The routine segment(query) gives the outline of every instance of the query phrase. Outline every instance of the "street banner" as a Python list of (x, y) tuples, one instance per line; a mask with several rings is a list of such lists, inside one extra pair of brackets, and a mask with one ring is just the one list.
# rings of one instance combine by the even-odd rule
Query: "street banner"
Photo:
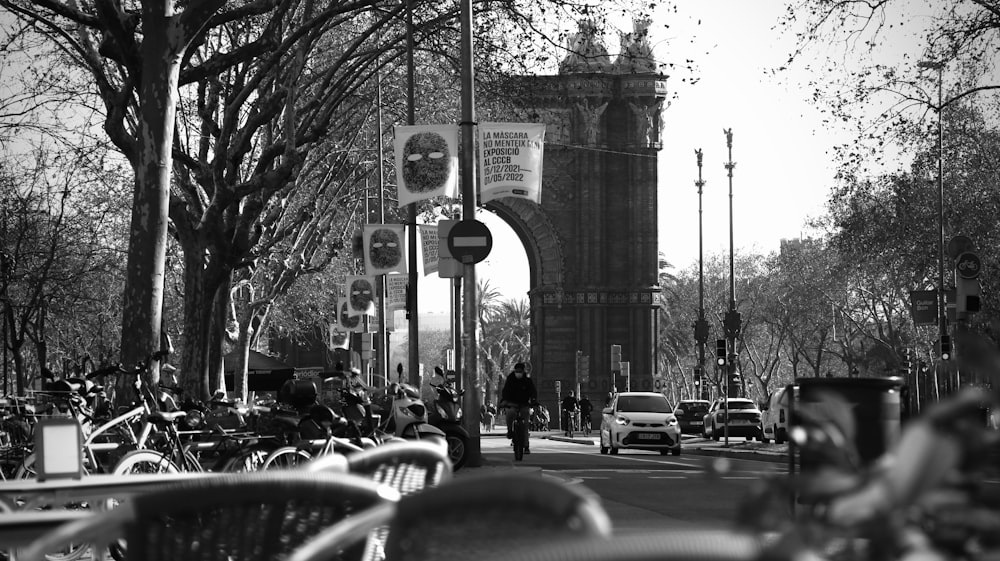
[(484, 203), (500, 197), (516, 197), (528, 199), (540, 204), (545, 125), (533, 123), (481, 123), (478, 128), (479, 135), (480, 175), (481, 181), (480, 202)]
[(347, 276), (345, 284), (345, 290), (348, 304), (347, 311), (350, 316), (375, 315), (375, 286), (376, 280), (374, 275), (356, 275), (354, 276)]
[(398, 189), (398, 205), (401, 206), (427, 199), (443, 196), (454, 198), (458, 198), (458, 133), (459, 129), (457, 125), (421, 125), (417, 126), (394, 126), (394, 148)]
[(348, 332), (343, 329), (343, 327), (336, 323), (330, 323), (328, 326), (328, 341), (327, 345), (329, 350), (341, 349), (345, 350), (349, 349), (350, 338)]
[(408, 275), (398, 274), (386, 275), (386, 296), (387, 308), (390, 313), (399, 310), (405, 309), (406, 305), (406, 293), (408, 285)]
[(365, 268), (366, 275), (380, 275), (394, 272), (407, 273), (407, 267), (404, 226), (400, 224), (365, 224), (363, 233)]
[(910, 291), (911, 309), (911, 314), (915, 326), (932, 326), (937, 324), (938, 312), (938, 299), (937, 292), (932, 290)]
[(338, 299), (338, 322), (342, 330), (351, 333), (363, 331), (363, 327), (362, 316), (353, 316), (349, 315), (349, 298), (343, 297)]
[(422, 251), (423, 274), (425, 276), (438, 271), (439, 265), (439, 245), (438, 228), (436, 224), (431, 225), (419, 225), (419, 230), (420, 244)]

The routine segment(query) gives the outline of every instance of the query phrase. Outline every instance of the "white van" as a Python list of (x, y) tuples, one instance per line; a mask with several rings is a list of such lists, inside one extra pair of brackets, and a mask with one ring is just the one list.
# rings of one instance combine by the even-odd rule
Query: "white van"
[(786, 442), (788, 438), (789, 419), (787, 394), (788, 387), (786, 386), (771, 393), (762, 411), (763, 441), (768, 442), (773, 438), (777, 444), (782, 444)]

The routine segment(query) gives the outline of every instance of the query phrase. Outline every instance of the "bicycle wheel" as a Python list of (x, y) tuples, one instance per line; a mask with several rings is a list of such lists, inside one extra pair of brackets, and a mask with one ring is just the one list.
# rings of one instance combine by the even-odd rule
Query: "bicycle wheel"
[(516, 419), (514, 422), (512, 439), (515, 461), (521, 461), (523, 458), (525, 441), (524, 436), (524, 422)]
[(262, 469), (265, 462), (272, 450), (268, 448), (260, 447), (255, 447), (249, 449), (243, 450), (233, 456), (226, 461), (222, 468), (222, 472), (245, 472), (256, 471)]
[(278, 449), (269, 454), (263, 463), (260, 469), (264, 470), (273, 469), (294, 469), (302, 466), (306, 463), (311, 460), (311, 455), (307, 452), (292, 446), (278, 448)]
[(124, 475), (154, 473), (178, 473), (180, 470), (177, 465), (161, 453), (150, 450), (134, 450), (124, 455), (115, 466), (111, 472), (115, 475)]

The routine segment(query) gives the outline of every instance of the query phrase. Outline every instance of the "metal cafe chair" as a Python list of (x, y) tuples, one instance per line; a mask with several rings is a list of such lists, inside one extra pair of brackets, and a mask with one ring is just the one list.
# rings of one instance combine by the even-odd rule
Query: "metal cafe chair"
[[(393, 487), (403, 496), (409, 496), (449, 481), (452, 476), (452, 466), (445, 447), (441, 444), (424, 441), (393, 442), (348, 455), (346, 459), (348, 472)], [(333, 559), (347, 548), (367, 537), (361, 558), (366, 561), (379, 561), (386, 558), (384, 548), (388, 534), (388, 525), (395, 512), (395, 504), (387, 504), (346, 520), (326, 530), (294, 553), (287, 561), (313, 561)], [(305, 469), (312, 471), (324, 471), (328, 469), (339, 469), (343, 460), (321, 457), (305, 465)]]
[(587, 538), (608, 538), (611, 534), (611, 522), (597, 495), (584, 487), (533, 474), (508, 473), (471, 476), (454, 480), (403, 498), (396, 504), (385, 547), (386, 559), (393, 561), (456, 561), (481, 557), (484, 552), (509, 550), (513, 543), (527, 548), (556, 541)]
[[(43, 561), (47, 552), (59, 550), (62, 545), (82, 541), (95, 543), (95, 556), (108, 545), (116, 557), (146, 561), (183, 559), (187, 561), (269, 561), (286, 556), (314, 536), (348, 517), (363, 513), (374, 507), (397, 501), (400, 495), (396, 490), (363, 477), (340, 473), (328, 474), (288, 470), (217, 475), (166, 485), (160, 489), (132, 497), (111, 510), (60, 527), (32, 543), (18, 558), (24, 561)], [(360, 551), (345, 551), (346, 558), (357, 559)]]

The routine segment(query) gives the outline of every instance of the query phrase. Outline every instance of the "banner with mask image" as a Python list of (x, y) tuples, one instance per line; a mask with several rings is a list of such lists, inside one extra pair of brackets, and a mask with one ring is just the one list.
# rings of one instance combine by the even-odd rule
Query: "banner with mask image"
[(437, 225), (419, 225), (419, 233), (422, 256), (423, 274), (426, 276), (439, 270), (439, 238)]
[(403, 224), (365, 224), (363, 231), (365, 270), (366, 275), (379, 275), (396, 272), (407, 273), (407, 265), (405, 241), (405, 232)]
[(398, 205), (401, 206), (427, 199), (443, 196), (454, 198), (458, 198), (458, 137), (459, 127), (455, 125), (421, 125), (417, 126), (394, 126), (394, 149), (398, 190)]
[[(338, 323), (335, 322), (328, 324), (328, 337), (327, 346), (329, 350), (341, 349), (346, 350), (350, 348), (350, 340), (349, 333)], [(353, 318), (356, 320), (359, 318)]]
[(545, 125), (533, 123), (480, 123), (478, 127), (479, 139), (480, 202), (484, 203), (500, 197), (517, 197), (531, 200), (540, 204)]
[(345, 284), (345, 293), (348, 304), (347, 311), (350, 316), (356, 316), (367, 315), (371, 316), (375, 314), (375, 297), (376, 293), (375, 289), (376, 277), (373, 275), (362, 275), (358, 276), (347, 276)]
[(362, 332), (364, 328), (362, 320), (364, 316), (351, 316), (349, 313), (349, 299), (341, 296), (338, 300), (338, 323), (341, 330), (349, 333)]

